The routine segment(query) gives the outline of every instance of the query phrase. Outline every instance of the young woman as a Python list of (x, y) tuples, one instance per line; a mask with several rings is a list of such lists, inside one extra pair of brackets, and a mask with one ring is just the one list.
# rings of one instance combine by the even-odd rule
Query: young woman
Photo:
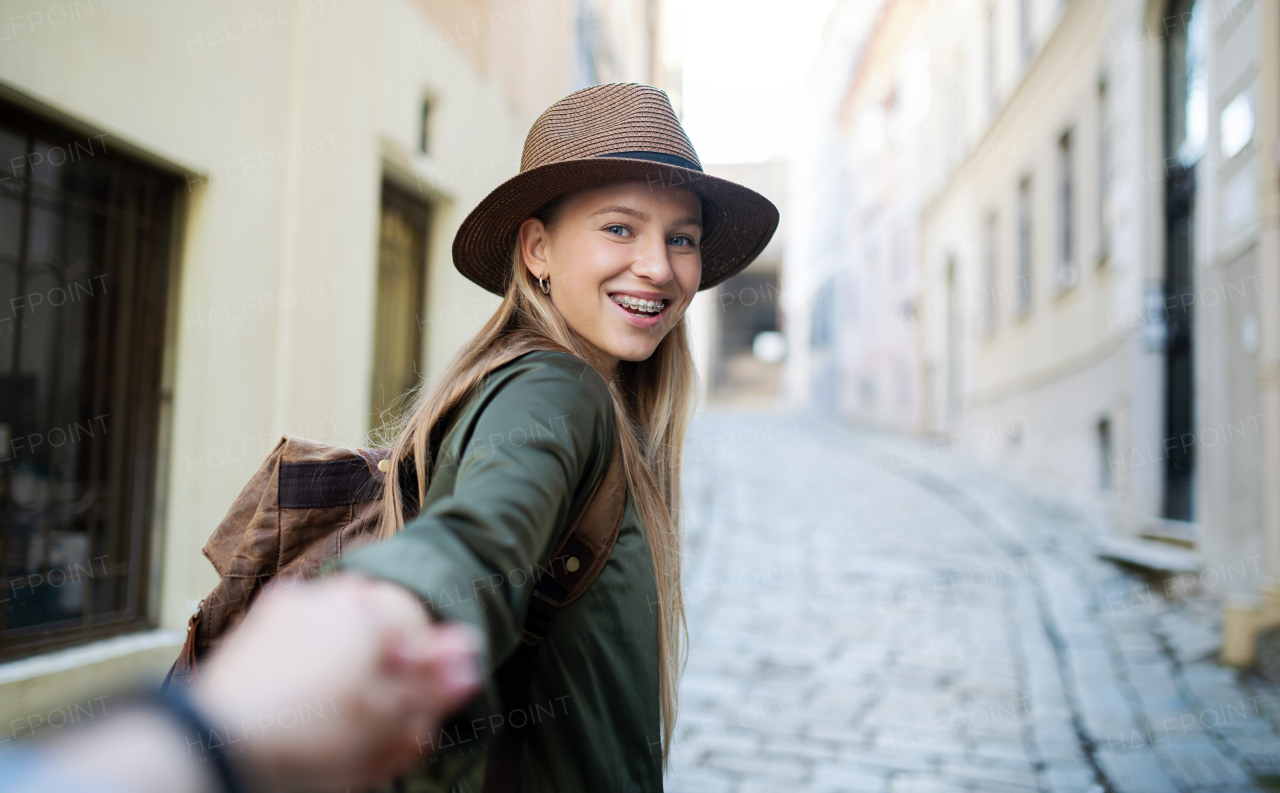
[[(487, 668), (497, 671), (520, 649), (535, 584), (572, 516), (603, 477), (619, 443), (628, 495), (616, 544), (590, 589), (557, 611), (527, 669), (528, 703), (499, 702), (496, 687), (449, 729), (422, 738), (423, 766), (401, 785), (408, 790), (658, 791), (675, 721), (683, 616), (681, 593), (680, 455), (697, 385), (684, 314), (696, 292), (719, 283), (747, 266), (767, 244), (778, 223), (778, 211), (767, 199), (743, 186), (705, 174), (663, 91), (637, 84), (611, 84), (579, 90), (547, 109), (528, 133), (520, 173), (494, 190), (464, 221), (453, 243), (454, 263), (465, 276), (504, 299), (495, 314), (447, 367), (434, 388), (418, 396), (392, 446), (391, 465), (401, 474), (387, 477), (383, 526), (388, 539), (342, 556), (344, 570), (397, 582), (415, 592), (437, 619), (468, 621), (482, 630)], [(511, 726), (524, 728), (514, 773), (505, 774), (485, 757)]]

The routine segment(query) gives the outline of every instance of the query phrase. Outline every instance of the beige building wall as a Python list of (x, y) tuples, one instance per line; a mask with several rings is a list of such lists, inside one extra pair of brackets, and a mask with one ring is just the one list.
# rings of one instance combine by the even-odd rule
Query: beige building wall
[[(1276, 266), (1261, 256), (1275, 240), (1275, 162), (1259, 153), (1275, 151), (1276, 97), (1260, 91), (1275, 81), (1277, 29), (1267, 4), (1200, 1), (1196, 10), (1205, 24), (1206, 148), (1196, 167), (1193, 289), (1180, 298), (1195, 305), (1195, 524), (1182, 526), (1160, 520), (1166, 447), (1185, 440), (1165, 437), (1164, 351), (1159, 342), (1164, 300), (1166, 165), (1163, 161), (1163, 34), (1171, 23), (1164, 2), (1033, 2), (1034, 53), (1024, 62), (1013, 43), (1014, 2), (990, 3), (999, 37), (995, 91), (989, 92), (984, 48), (990, 23), (983, 6), (954, 7), (933, 17), (932, 54), (940, 74), (934, 128), (942, 159), (924, 212), (921, 267), (924, 313), (949, 317), (923, 332), (930, 428), (979, 451), (1048, 473), (1080, 497), (1111, 510), (1122, 533), (1177, 538), (1201, 555), (1201, 584), (1225, 605), (1223, 660), (1249, 663), (1258, 626), (1276, 623), (1277, 503), (1269, 485), (1280, 473), (1270, 441), (1276, 438), (1275, 323)], [(1074, 274), (1059, 279), (1059, 139), (1071, 133), (1075, 236)], [(1032, 259), (1030, 309), (1017, 309), (1019, 184), (1030, 178)], [(1234, 153), (1223, 150), (1228, 109), (1235, 101), (1237, 130), (1241, 102), (1255, 121)], [(996, 277), (989, 277), (986, 223), (994, 216)], [(1105, 419), (1110, 447), (1098, 427)]]
[(1275, 552), (1280, 536), (1275, 483), (1280, 476), (1275, 454), (1280, 426), (1280, 384), (1276, 379), (1275, 353), (1280, 331), (1275, 322), (1278, 307), (1276, 229), (1277, 165), (1275, 157), (1280, 138), (1276, 123), (1280, 100), (1276, 52), (1280, 47), (1280, 19), (1274, 3), (1214, 4), (1206, 8), (1207, 133), (1205, 153), (1197, 167), (1198, 196), (1195, 289), (1197, 358), (1198, 446), (1203, 474), (1197, 483), (1199, 544), (1226, 600), (1224, 657), (1230, 663), (1246, 663), (1253, 657), (1256, 630), (1280, 624), (1280, 558)]
[[(978, 13), (937, 26), (941, 64), (968, 64), (964, 86), (939, 84), (964, 109), (952, 109), (939, 97), (942, 118), (968, 119), (970, 147), (941, 162), (940, 172), (955, 166), (924, 210), (922, 314), (932, 320), (923, 336), (930, 376), (928, 424), (937, 431), (956, 432), (981, 452), (1027, 462), (1073, 486), (1083, 496), (1102, 499), (1119, 507), (1116, 517), (1135, 534), (1143, 517), (1158, 511), (1160, 463), (1148, 458), (1159, 445), (1160, 359), (1141, 347), (1143, 284), (1154, 275), (1145, 272), (1157, 254), (1139, 236), (1112, 231), (1111, 250), (1103, 252), (1102, 212), (1096, 211), (1106, 190), (1099, 161), (1104, 113), (1121, 113), (1109, 140), (1119, 162), (1134, 162), (1143, 152), (1142, 138), (1115, 134), (1116, 126), (1141, 130), (1143, 119), (1123, 112), (1139, 85), (1110, 75), (1105, 107), (1099, 97), (1098, 82), (1109, 76), (1113, 54), (1107, 50), (1108, 6), (1100, 2), (1068, 3), (1059, 22), (1049, 28), (1020, 80), (1009, 80), (1021, 72), (1015, 51), (997, 50), (997, 100), (989, 105), (981, 46), (988, 21)], [(1071, 136), (1075, 230), (1071, 277), (1060, 278), (1060, 269), (1059, 140), (1067, 132)], [(1028, 306), (1019, 304), (1019, 191), (1023, 179), (1030, 181), (1031, 259)], [(1115, 197), (1129, 222), (1157, 210), (1158, 194), (1145, 185), (1115, 183)], [(1111, 426), (1112, 450), (1109, 460), (1099, 445), (1099, 421)], [(935, 126), (940, 148), (951, 135), (942, 123)], [(1109, 474), (1111, 489), (1101, 487)]]
[[(200, 548), (245, 482), (284, 431), (352, 445), (364, 443), (373, 419), (370, 410), (380, 191), (384, 179), (431, 204), (423, 370), (429, 377), (490, 314), (498, 299), (465, 280), (451, 265), (450, 242), (461, 219), (493, 186), (517, 172), (524, 136), (535, 115), (556, 99), (585, 85), (578, 13), (585, 7), (607, 20), (598, 40), (611, 59), (607, 79), (648, 81), (649, 39), (630, 23), (646, 17), (650, 2), (530, 2), (518, 4), (320, 0), (284, 5), (246, 0), (213, 6), (120, 1), (56, 25), (36, 26), (0, 50), (0, 95), (60, 123), (105, 136), (110, 150), (131, 153), (181, 178), (172, 317), (166, 338), (167, 402), (160, 453), (164, 461), (151, 588), (157, 629), (0, 666), (0, 723), (114, 690), (132, 676), (158, 680), (180, 649), (188, 617), (216, 580)], [(423, 102), (430, 101), (428, 154), (418, 148)]]
[[(1266, 483), (1273, 483), (1280, 472), (1280, 310), (1280, 207), (1280, 163), (1273, 158), (1258, 156), (1258, 180), (1257, 253), (1260, 280), (1259, 342), (1256, 373), (1262, 417), (1262, 474)], [(1261, 627), (1280, 623), (1280, 488), (1265, 485), (1261, 524), (1264, 531), (1263, 550), (1266, 575), (1262, 602), (1245, 602), (1238, 620), (1244, 642)], [(1280, 144), (1280, 49), (1273, 42), (1260, 48), (1257, 73), (1256, 143), (1258, 152), (1274, 151)], [(1280, 8), (1273, 4), (1262, 4), (1258, 9), (1258, 30), (1280, 30)]]
[(640, 81), (662, 89), (670, 94), (678, 114), (683, 55), (683, 3), (671, 0), (412, 0), (435, 24), (431, 45), (453, 47), (465, 53), (479, 71), (497, 83), (522, 115), (531, 121), (552, 103), (573, 89), (597, 82)]

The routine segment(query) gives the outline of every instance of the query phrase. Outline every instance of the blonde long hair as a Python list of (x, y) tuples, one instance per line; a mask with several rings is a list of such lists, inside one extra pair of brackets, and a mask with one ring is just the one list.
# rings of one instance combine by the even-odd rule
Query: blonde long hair
[[(694, 405), (697, 376), (689, 347), (686, 321), (684, 317), (669, 331), (649, 358), (640, 362), (619, 361), (617, 374), (609, 383), (630, 497), (647, 537), (655, 573), (658, 601), (660, 697), (664, 767), (668, 759), (678, 702), (678, 679), (688, 641), (682, 593), (681, 453)], [(450, 415), (493, 368), (535, 349), (558, 349), (592, 361), (585, 347), (529, 273), (517, 244), (512, 255), (513, 276), (496, 312), (451, 360), (433, 387), (421, 386), (400, 419), (381, 434), (390, 439), (392, 471), (403, 460), (412, 459), (416, 473), (417, 504), (423, 503), (433, 468), (433, 456), (448, 429)], [(404, 527), (403, 493), (397, 476), (388, 476), (382, 503), (381, 535), (389, 537)], [(556, 200), (533, 215), (549, 225), (553, 222)]]

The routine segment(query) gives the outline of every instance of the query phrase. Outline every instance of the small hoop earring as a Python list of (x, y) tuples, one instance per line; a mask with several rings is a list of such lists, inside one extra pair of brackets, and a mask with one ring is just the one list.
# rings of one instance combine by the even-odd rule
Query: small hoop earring
[(540, 275), (538, 280), (541, 290), (544, 294), (549, 294), (549, 278), (548, 276), (547, 281), (544, 285), (543, 276)]

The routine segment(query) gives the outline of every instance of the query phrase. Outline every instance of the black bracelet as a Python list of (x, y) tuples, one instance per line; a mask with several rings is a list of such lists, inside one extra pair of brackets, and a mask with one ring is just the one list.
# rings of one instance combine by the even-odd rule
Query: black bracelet
[(182, 724), (188, 749), (192, 746), (192, 733), (199, 744), (202, 755), (207, 755), (212, 761), (216, 776), (223, 793), (244, 793), (245, 789), (225, 750), (227, 745), (226, 736), (217, 736), (214, 728), (207, 719), (194, 705), (186, 694), (175, 687), (171, 686), (165, 689), (148, 692), (141, 700), (169, 714)]

